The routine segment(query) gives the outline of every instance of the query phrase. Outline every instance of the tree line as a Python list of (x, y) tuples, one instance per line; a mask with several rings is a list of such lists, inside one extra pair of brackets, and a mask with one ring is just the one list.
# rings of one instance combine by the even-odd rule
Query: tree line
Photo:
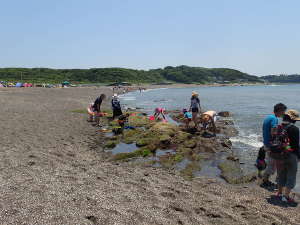
[(165, 82), (180, 83), (197, 83), (201, 84), (216, 83), (237, 82), (241, 83), (246, 82), (262, 82), (260, 78), (233, 69), (223, 68), (206, 68), (200, 67), (178, 66), (176, 67), (169, 66), (159, 69), (141, 70), (121, 68), (102, 68), (80, 69), (61, 69), (39, 68), (0, 68), (0, 80), (9, 81), (15, 81), (39, 83), (45, 82), (48, 83), (60, 83), (67, 80), (68, 81), (76, 83), (106, 83), (119, 82), (142, 83), (161, 83)]

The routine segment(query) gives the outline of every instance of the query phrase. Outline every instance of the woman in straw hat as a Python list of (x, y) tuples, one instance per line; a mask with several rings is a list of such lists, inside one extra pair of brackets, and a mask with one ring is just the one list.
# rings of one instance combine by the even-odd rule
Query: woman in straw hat
[(290, 194), (291, 190), (295, 187), (296, 182), (297, 168), (299, 157), (299, 128), (295, 126), (296, 121), (300, 121), (299, 112), (295, 110), (288, 110), (283, 117), (282, 127), (286, 130), (288, 138), (288, 146), (283, 150), (286, 156), (282, 159), (277, 161), (278, 185), (278, 191), (277, 196), (280, 197), (283, 202), (294, 203), (294, 199), (290, 198)]
[(198, 126), (197, 117), (198, 113), (201, 113), (201, 109), (199, 96), (197, 92), (193, 91), (192, 94), (191, 101), (190, 110), (192, 113), (192, 118), (194, 122), (195, 126), (196, 129)]

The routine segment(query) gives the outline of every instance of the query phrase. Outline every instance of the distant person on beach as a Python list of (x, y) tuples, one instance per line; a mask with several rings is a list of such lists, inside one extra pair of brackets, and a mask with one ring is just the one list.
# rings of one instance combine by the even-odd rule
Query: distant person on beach
[(93, 122), (94, 116), (95, 118), (96, 126), (102, 126), (100, 125), (100, 121), (101, 105), (102, 103), (106, 97), (106, 95), (104, 94), (102, 94), (98, 97), (97, 97), (93, 105), (92, 106), (92, 111), (93, 111), (95, 116), (91, 115), (90, 114), (89, 122)]
[(275, 154), (280, 154), (280, 159), (278, 159), (276, 164), (278, 177), (277, 181), (278, 185), (278, 191), (277, 196), (280, 197), (283, 202), (294, 203), (294, 199), (290, 198), (290, 194), (291, 190), (295, 187), (296, 182), (297, 168), (299, 157), (299, 128), (295, 126), (296, 121), (300, 121), (299, 112), (295, 110), (288, 110), (283, 117), (283, 121), (280, 127), (276, 128), (278, 129), (277, 134), (282, 130), (281, 135), (286, 135), (286, 138), (282, 138), (281, 147), (281, 153), (274, 153), (271, 149), (271, 156)]
[(204, 112), (201, 116), (200, 123), (201, 121), (202, 129), (206, 131), (210, 129), (212, 129), (214, 135), (216, 135), (216, 128), (215, 123), (217, 119), (217, 113), (214, 111), (208, 111)]
[(119, 116), (123, 114), (122, 111), (120, 101), (117, 94), (114, 94), (112, 98), (111, 102), (113, 113), (113, 119), (114, 119)]
[(188, 109), (183, 109), (184, 120), (186, 127), (186, 129), (189, 129), (189, 125), (192, 120), (192, 113), (187, 110)]
[(166, 120), (165, 115), (165, 110), (166, 109), (162, 108), (159, 107), (155, 109), (155, 111), (154, 116), (156, 120), (161, 120), (160, 115), (162, 116), (163, 120)]
[(278, 118), (283, 116), (287, 108), (284, 104), (280, 103), (279, 103), (274, 106), (274, 111), (273, 109), (274, 114), (269, 115), (264, 119), (263, 126), (263, 137), (264, 149), (266, 153), (266, 162), (267, 166), (263, 175), (263, 182), (260, 187), (267, 187), (274, 186), (274, 184), (273, 183), (269, 181), (270, 176), (274, 174), (276, 169), (276, 160), (271, 157), (270, 154), (270, 145), (272, 138), (276, 133), (277, 128), (278, 124)]
[(198, 114), (201, 113), (201, 109), (199, 96), (197, 92), (193, 91), (192, 93), (190, 109), (189, 111), (193, 112), (192, 113), (192, 119), (195, 125), (195, 129), (196, 128), (198, 127), (197, 118)]

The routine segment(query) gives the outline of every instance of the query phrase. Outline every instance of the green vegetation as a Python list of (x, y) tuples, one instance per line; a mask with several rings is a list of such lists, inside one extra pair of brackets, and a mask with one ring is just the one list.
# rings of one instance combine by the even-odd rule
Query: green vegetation
[(0, 68), (0, 80), (13, 81), (18, 81), (38, 83), (61, 83), (66, 80), (75, 83), (100, 83), (105, 84), (116, 82), (147, 83), (197, 83), (201, 84), (214, 83), (222, 83), (237, 82), (241, 83), (246, 82), (262, 82), (258, 77), (249, 75), (236, 70), (224, 68), (211, 68), (213, 69), (198, 67), (181, 66), (175, 67), (168, 66), (163, 69), (139, 70), (120, 68), (103, 68), (81, 69), (60, 69), (38, 68)]
[(268, 82), (273, 83), (300, 83), (300, 76), (299, 74), (295, 74), (293, 75), (272, 75), (261, 77), (263, 79)]

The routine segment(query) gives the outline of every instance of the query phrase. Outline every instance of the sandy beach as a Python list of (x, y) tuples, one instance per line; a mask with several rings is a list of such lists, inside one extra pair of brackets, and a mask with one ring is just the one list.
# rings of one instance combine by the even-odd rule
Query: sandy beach
[[(300, 224), (300, 212), (299, 207), (283, 207), (276, 205), (270, 196), (274, 194), (252, 184), (236, 186), (220, 183), (214, 180), (203, 177), (197, 178), (191, 181), (185, 180), (175, 171), (170, 171), (158, 168), (135, 166), (126, 163), (112, 162), (108, 161), (102, 147), (104, 138), (100, 132), (87, 121), (87, 115), (71, 111), (86, 108), (88, 103), (103, 92), (109, 96), (113, 95), (111, 89), (104, 87), (90, 88), (57, 88), (53, 89), (41, 88), (0, 88), (0, 122), (1, 126), (0, 141), (0, 177), (1, 181), (0, 196), (0, 224), (45, 225), (75, 225), (126, 224), (130, 225), (153, 224), (204, 224), (252, 224)], [(109, 107), (109, 97), (105, 102), (104, 107)]]

